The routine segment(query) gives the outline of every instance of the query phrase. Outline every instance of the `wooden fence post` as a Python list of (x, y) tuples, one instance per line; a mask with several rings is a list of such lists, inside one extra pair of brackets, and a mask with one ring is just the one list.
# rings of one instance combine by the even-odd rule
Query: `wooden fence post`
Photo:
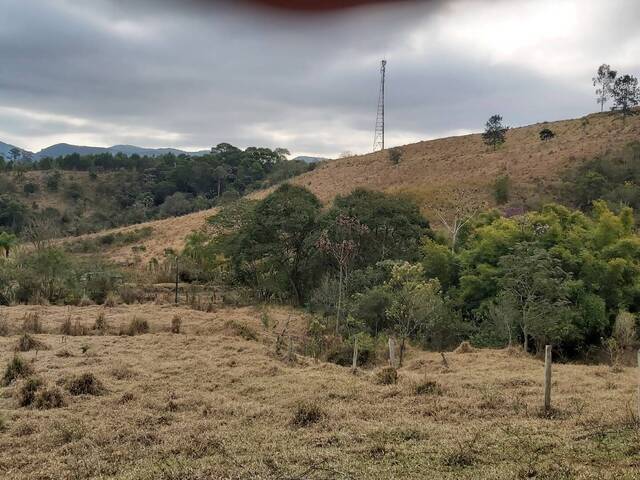
[(389, 347), (389, 356), (390, 366), (393, 368), (397, 368), (396, 365), (396, 351), (395, 340), (393, 337), (389, 337), (388, 343)]
[(552, 366), (552, 345), (546, 345), (545, 350), (545, 359), (544, 382), (544, 408), (547, 413), (551, 408), (551, 388)]
[(639, 349), (637, 354), (638, 374), (638, 422), (640, 422), (640, 349)]
[(358, 354), (358, 341), (357, 336), (354, 341), (353, 359), (352, 362), (352, 370), (355, 372), (357, 368)]

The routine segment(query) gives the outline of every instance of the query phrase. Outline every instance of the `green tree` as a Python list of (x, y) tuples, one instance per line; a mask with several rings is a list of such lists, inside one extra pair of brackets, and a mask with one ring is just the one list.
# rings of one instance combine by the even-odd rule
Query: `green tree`
[(400, 367), (402, 365), (407, 339), (427, 335), (430, 325), (438, 323), (445, 315), (444, 303), (440, 293), (440, 283), (435, 279), (425, 281), (423, 267), (418, 264), (414, 265), (404, 262), (393, 267), (390, 279), (385, 285), (390, 297), (390, 303), (385, 313), (390, 323), (392, 332), (400, 338)]
[(640, 89), (638, 85), (638, 80), (636, 77), (627, 74), (617, 78), (613, 84), (612, 93), (614, 101), (614, 105), (613, 109), (621, 112), (625, 118), (632, 113), (632, 109), (640, 103)]
[(237, 274), (245, 282), (252, 284), (257, 288), (289, 294), (296, 304), (301, 304), (306, 296), (306, 289), (313, 274), (310, 263), (314, 253), (313, 244), (321, 205), (318, 199), (307, 189), (285, 183), (259, 203), (252, 218), (238, 233), (232, 248), (232, 256)]
[(424, 217), (416, 203), (409, 198), (358, 188), (348, 195), (337, 197), (334, 202), (334, 206), (325, 217), (324, 222), (331, 231), (331, 224), (335, 225), (335, 219), (341, 215), (355, 219), (362, 225), (366, 227), (366, 231), (360, 232), (360, 247), (354, 263), (356, 267), (365, 267), (389, 259), (414, 261), (419, 258), (420, 245), (424, 237), (432, 236), (428, 221)]
[(506, 141), (506, 133), (510, 127), (505, 127), (502, 122), (503, 120), (502, 116), (495, 114), (490, 117), (485, 126), (485, 130), (482, 136), (484, 143), (490, 146), (495, 150)]
[(510, 254), (503, 256), (500, 260), (501, 277), (499, 283), (503, 295), (518, 313), (517, 322), (522, 334), (524, 351), (529, 351), (529, 337), (532, 336), (539, 341), (537, 346), (546, 339), (560, 340), (565, 332), (560, 331), (565, 327), (561, 320), (567, 301), (564, 284), (568, 279), (567, 273), (563, 271), (558, 260), (554, 258), (546, 251), (528, 243), (517, 243)]
[(598, 68), (596, 76), (592, 79), (594, 87), (597, 87), (595, 92), (597, 97), (597, 103), (601, 105), (601, 113), (604, 109), (604, 105), (608, 100), (611, 95), (612, 86), (617, 76), (617, 72), (611, 69), (608, 64), (603, 64)]

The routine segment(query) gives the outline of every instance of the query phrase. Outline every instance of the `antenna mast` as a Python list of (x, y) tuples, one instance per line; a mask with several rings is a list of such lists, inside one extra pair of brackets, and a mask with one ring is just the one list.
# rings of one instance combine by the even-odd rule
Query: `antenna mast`
[(385, 146), (385, 85), (386, 67), (387, 61), (382, 59), (380, 71), (381, 77), (378, 105), (373, 150), (384, 150)]

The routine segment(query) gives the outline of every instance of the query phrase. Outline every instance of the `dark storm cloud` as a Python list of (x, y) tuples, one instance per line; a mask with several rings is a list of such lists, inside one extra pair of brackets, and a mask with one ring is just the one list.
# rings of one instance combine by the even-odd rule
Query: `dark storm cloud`
[[(632, 0), (577, 2), (505, 2), (397, 2), (330, 13), (282, 14), (232, 2), (207, 2), (96, 0), (0, 0), (0, 140), (34, 149), (59, 141), (99, 144), (132, 143), (148, 146), (208, 147), (224, 140), (244, 147), (251, 145), (285, 146), (297, 153), (332, 155), (344, 150), (366, 151), (370, 147), (377, 99), (378, 63), (382, 55), (389, 58), (388, 129), (391, 144), (480, 128), (487, 116), (500, 111), (511, 125), (583, 114), (595, 108), (589, 80), (593, 69), (605, 60), (638, 74), (638, 36), (632, 18), (639, 18), (640, 6)], [(535, 7), (559, 18), (542, 18), (532, 25), (521, 18), (518, 3)], [(580, 21), (571, 27), (572, 5), (579, 4)], [(495, 22), (491, 8), (500, 8), (503, 23)], [(539, 33), (540, 25), (550, 30), (548, 36)], [(594, 30), (613, 34), (593, 35)]]

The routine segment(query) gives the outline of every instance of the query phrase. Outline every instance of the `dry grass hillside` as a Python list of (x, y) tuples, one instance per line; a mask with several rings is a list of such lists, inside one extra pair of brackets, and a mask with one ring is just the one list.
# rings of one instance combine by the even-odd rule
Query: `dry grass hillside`
[[(261, 321), (260, 310), (225, 308), (209, 314), (171, 306), (139, 305), (102, 310), (98, 307), (12, 307), (3, 309), (10, 332), (0, 338), (0, 369), (13, 357), (25, 316), (37, 313), (44, 333), (33, 335), (43, 345), (20, 355), (43, 383), (38, 389), (61, 394), (62, 407), (45, 409), (56, 396), (21, 407), (24, 378), (0, 389), (0, 478), (16, 480), (75, 479), (134, 480), (293, 479), (580, 479), (636, 479), (640, 470), (640, 431), (634, 411), (637, 372), (630, 368), (618, 372), (603, 366), (556, 364), (553, 370), (553, 411), (548, 415), (541, 412), (543, 365), (539, 360), (506, 350), (487, 350), (447, 354), (449, 366), (444, 368), (439, 354), (410, 351), (405, 367), (400, 369), (397, 383), (381, 384), (377, 375), (380, 369), (352, 371), (300, 355), (276, 354), (272, 334), (293, 312), (276, 308), (268, 313), (273, 323)], [(137, 335), (115, 335), (135, 317), (148, 321), (150, 332)], [(83, 335), (64, 336), (59, 333), (67, 317), (87, 328)], [(101, 312), (106, 323), (102, 334), (90, 330)], [(168, 333), (172, 317), (182, 318), (181, 333)], [(304, 334), (304, 320), (294, 315), (293, 323), (299, 336)]]
[[(307, 187), (325, 203), (331, 202), (335, 196), (346, 194), (359, 186), (383, 191), (408, 193), (417, 200), (429, 218), (435, 221), (434, 208), (446, 211), (459, 202), (471, 205), (493, 205), (492, 184), (499, 175), (508, 173), (512, 183), (512, 203), (517, 206), (551, 199), (553, 185), (568, 167), (585, 159), (620, 148), (630, 141), (640, 139), (640, 115), (630, 117), (624, 124), (619, 117), (605, 113), (589, 115), (585, 118), (538, 124), (512, 129), (508, 132), (507, 142), (495, 151), (483, 144), (480, 134), (475, 134), (427, 141), (400, 147), (401, 159), (397, 165), (390, 161), (388, 151), (379, 152), (326, 162), (314, 170), (293, 179), (292, 183)], [(142, 242), (145, 248), (144, 258), (160, 257), (166, 247), (180, 248), (190, 232), (203, 226), (205, 219), (217, 212), (216, 208), (180, 217), (143, 224), (153, 226), (155, 234)], [(128, 246), (107, 252), (112, 259), (125, 262), (130, 260), (133, 254)], [(542, 128), (549, 128), (557, 135), (552, 141), (542, 142), (538, 137)], [(142, 225), (136, 225), (113, 230), (109, 232), (132, 231)], [(268, 191), (252, 193), (253, 198), (262, 198)]]

